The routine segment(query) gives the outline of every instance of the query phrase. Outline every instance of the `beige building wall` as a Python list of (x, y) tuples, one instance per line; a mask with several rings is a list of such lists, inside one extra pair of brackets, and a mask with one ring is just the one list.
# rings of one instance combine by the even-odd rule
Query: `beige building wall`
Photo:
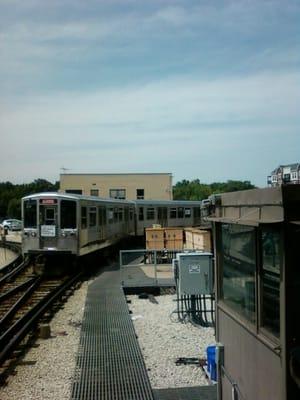
[(122, 198), (125, 193), (125, 200), (135, 200), (138, 198), (148, 200), (173, 200), (172, 187), (172, 173), (127, 174), (60, 174), (60, 192), (76, 191), (82, 191), (82, 195), (96, 195), (103, 198), (117, 197)]

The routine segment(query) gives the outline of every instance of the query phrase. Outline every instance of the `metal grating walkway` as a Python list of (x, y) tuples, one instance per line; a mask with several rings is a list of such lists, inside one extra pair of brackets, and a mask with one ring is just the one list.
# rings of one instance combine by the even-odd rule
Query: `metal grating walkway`
[(151, 388), (144, 362), (129, 313), (127, 303), (119, 282), (119, 271), (111, 271), (107, 270), (89, 287), (86, 302), (84, 316), (77, 359), (77, 363), (73, 382), (71, 399), (94, 400), (153, 400)]

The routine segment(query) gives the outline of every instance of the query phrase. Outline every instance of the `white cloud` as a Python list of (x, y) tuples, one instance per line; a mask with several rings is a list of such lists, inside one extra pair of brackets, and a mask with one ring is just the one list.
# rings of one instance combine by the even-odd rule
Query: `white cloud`
[[(139, 170), (144, 168), (151, 171), (150, 164), (157, 170), (179, 168), (175, 161), (176, 157), (190, 165), (191, 161), (195, 168), (199, 160), (207, 160), (214, 152), (220, 159), (226, 157), (226, 151), (243, 152), (262, 142), (263, 150), (268, 142), (272, 151), (279, 152), (278, 143), (273, 139), (286, 133), (290, 134), (291, 143), (294, 148), (299, 141), (293, 127), (299, 122), (298, 109), (300, 94), (297, 88), (298, 74), (287, 74), (265, 75), (261, 74), (243, 78), (211, 81), (177, 78), (152, 83), (144, 86), (115, 90), (109, 89), (86, 94), (78, 93), (54, 93), (50, 96), (44, 96), (26, 98), (28, 103), (5, 107), (0, 116), (3, 148), (9, 149), (2, 156), (3, 167), (1, 171), (2, 177), (19, 174), (20, 164), (24, 173), (31, 174), (35, 171), (49, 175), (62, 164), (81, 170)], [(12, 158), (19, 161), (15, 167), (11, 162)], [(164, 163), (170, 167), (163, 167)], [(274, 148), (272, 142), (277, 144)]]

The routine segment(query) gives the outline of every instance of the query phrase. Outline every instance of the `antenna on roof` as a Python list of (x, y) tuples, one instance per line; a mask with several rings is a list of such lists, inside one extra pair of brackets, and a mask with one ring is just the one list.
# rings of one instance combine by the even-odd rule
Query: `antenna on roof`
[(71, 170), (69, 168), (61, 167), (60, 166), (60, 171), (61, 169), (62, 173), (66, 173), (64, 172)]

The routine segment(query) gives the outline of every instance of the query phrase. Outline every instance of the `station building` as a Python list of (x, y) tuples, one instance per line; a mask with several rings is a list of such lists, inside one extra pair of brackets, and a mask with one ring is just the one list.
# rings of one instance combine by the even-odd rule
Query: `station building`
[(173, 200), (172, 187), (172, 173), (122, 173), (116, 174), (112, 173), (106, 174), (73, 174), (65, 173), (60, 175), (60, 192), (65, 193), (70, 193), (97, 196), (103, 198), (112, 198), (126, 200)]

